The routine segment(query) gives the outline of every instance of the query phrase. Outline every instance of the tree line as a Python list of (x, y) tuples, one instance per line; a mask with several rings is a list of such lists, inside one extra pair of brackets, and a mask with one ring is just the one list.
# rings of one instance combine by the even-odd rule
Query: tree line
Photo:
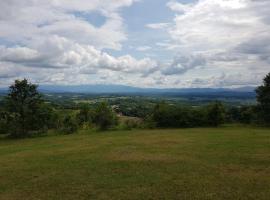
[(157, 103), (153, 108), (144, 108), (141, 106), (136, 107), (135, 115), (139, 115), (142, 120), (125, 120), (124, 123), (119, 123), (119, 118), (116, 113), (121, 111), (114, 109), (105, 102), (101, 102), (94, 106), (88, 104), (84, 104), (78, 109), (60, 109), (52, 105), (52, 103), (45, 100), (41, 93), (38, 92), (38, 86), (25, 79), (21, 80), (16, 80), (9, 88), (9, 92), (2, 103), (0, 110), (0, 134), (7, 134), (11, 137), (15, 138), (26, 137), (45, 133), (51, 129), (57, 130), (61, 133), (75, 133), (80, 127), (90, 126), (102, 130), (119, 127), (130, 128), (153, 128), (208, 127), (216, 127), (226, 123), (240, 123), (270, 126), (270, 73), (263, 79), (263, 84), (256, 89), (257, 97), (257, 104), (252, 106), (226, 107), (220, 102), (216, 101), (206, 106), (201, 106), (195, 107), (171, 105), (164, 102)]

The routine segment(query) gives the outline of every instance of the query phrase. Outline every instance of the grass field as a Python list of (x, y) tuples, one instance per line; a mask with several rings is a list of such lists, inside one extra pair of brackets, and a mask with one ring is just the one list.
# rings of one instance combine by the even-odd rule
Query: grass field
[(225, 127), (213, 129), (149, 130), (125, 131), (101, 133), (83, 133), (71, 135), (53, 136), (20, 140), (14, 140), (0, 139), (0, 200), (16, 199), (23, 200), (41, 200), (45, 199), (52, 200), (108, 199), (112, 200), (143, 199), (179, 199), (231, 199), (235, 200), (240, 199), (270, 199), (270, 130), (240, 127)]

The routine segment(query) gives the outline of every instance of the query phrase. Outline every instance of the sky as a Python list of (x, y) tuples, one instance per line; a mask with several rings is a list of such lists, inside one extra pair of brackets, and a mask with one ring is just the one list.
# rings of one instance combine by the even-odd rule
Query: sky
[(270, 0), (265, 0), (0, 0), (0, 88), (11, 84), (15, 79), (28, 78), (31, 82), (43, 85), (48, 84), (69, 85), (92, 84), (115, 84), (142, 87), (168, 88), (221, 87), (231, 88), (235, 87), (256, 86), (261, 83), (262, 79), (270, 70)]

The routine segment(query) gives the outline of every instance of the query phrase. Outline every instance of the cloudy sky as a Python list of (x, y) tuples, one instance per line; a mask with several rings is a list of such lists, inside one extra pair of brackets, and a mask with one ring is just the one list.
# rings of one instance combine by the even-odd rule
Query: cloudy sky
[(232, 87), (252, 86), (260, 84), (263, 76), (270, 71), (270, 0), (265, 0), (0, 0), (0, 87), (8, 85), (15, 79), (25, 77), (38, 84), (67, 84), (71, 85), (86, 84), (119, 84), (146, 87)]

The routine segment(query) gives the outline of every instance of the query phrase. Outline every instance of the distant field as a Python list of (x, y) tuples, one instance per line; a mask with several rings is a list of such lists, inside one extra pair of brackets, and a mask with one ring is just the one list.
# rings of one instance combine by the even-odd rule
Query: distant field
[(84, 133), (62, 136), (52, 136), (39, 138), (19, 140), (12, 140), (0, 139), (0, 200), (7, 200), (16, 199), (23, 200), (31, 200), (44, 199), (53, 200), (108, 199), (112, 200), (143, 199), (179, 199), (230, 199), (234, 200), (241, 199), (270, 199), (270, 129), (262, 129), (239, 127), (223, 127), (225, 128), (209, 129), (151, 130), (145, 130), (99, 133)]

